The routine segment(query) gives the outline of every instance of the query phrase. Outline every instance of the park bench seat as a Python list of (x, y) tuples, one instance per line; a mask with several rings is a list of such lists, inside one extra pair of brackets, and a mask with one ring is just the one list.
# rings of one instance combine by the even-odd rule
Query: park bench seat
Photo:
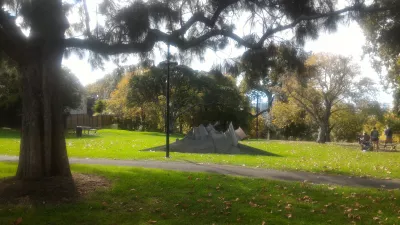
[(97, 129), (92, 128), (88, 130), (90, 131), (87, 133), (91, 132), (96, 133), (97, 131)]

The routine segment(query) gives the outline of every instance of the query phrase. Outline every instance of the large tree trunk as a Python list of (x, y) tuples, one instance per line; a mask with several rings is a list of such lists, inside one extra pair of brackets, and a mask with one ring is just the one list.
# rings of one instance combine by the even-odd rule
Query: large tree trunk
[(38, 0), (32, 0), (27, 6), (27, 12), (31, 18), (30, 22), (31, 28), (30, 32), (29, 45), (26, 46), (26, 53), (24, 59), (19, 62), (20, 70), (22, 77), (22, 93), (23, 105), (22, 132), (19, 161), (17, 173), (17, 178), (22, 179), (35, 179), (53, 176), (64, 176), (71, 177), (70, 169), (67, 155), (64, 135), (63, 110), (60, 95), (60, 79), (61, 65), (64, 49), (64, 32), (68, 27), (68, 23), (62, 9), (62, 4), (61, 0), (52, 1)]
[(318, 135), (318, 137), (317, 142), (320, 143), (326, 143), (327, 139), (326, 136), (328, 127), (326, 126), (328, 125), (323, 122), (321, 122), (319, 126)]
[(21, 65), (22, 79), (23, 112), (22, 133), (19, 162), (17, 174), (17, 177), (21, 179), (34, 179), (52, 176), (71, 176), (66, 149), (64, 134), (63, 110), (59, 92), (61, 63), (63, 50), (47, 46), (42, 49), (37, 55), (25, 64)]

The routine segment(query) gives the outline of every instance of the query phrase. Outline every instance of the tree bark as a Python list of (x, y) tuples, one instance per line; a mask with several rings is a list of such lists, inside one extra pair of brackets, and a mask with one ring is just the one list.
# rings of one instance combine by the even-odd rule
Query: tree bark
[(331, 142), (331, 128), (328, 126), (326, 133), (326, 142)]
[(61, 75), (61, 65), (64, 49), (64, 34), (69, 25), (62, 9), (62, 4), (61, 0), (53, 1), (36, 0), (31, 2), (29, 11), (31, 28), (30, 33), (29, 43), (24, 50), (24, 57), (19, 61), (19, 65), (22, 78), (22, 97), (23, 101), (22, 112), (22, 129), (19, 162), (16, 176), (20, 179), (37, 179), (54, 176), (64, 176), (71, 177), (64, 135), (63, 108), (61, 100), (60, 86), (63, 85), (60, 81)]
[(318, 134), (318, 137), (317, 142), (320, 143), (326, 143), (327, 125), (325, 122), (320, 122)]
[(323, 143), (330, 142), (330, 129), (329, 118), (326, 118), (322, 121), (320, 121), (319, 126), (318, 137), (317, 142), (319, 143)]
[(17, 178), (22, 179), (35, 179), (53, 176), (71, 176), (67, 154), (64, 133), (63, 109), (59, 94), (61, 62), (63, 54), (63, 49), (55, 46), (45, 46), (37, 51), (31, 59), (25, 63), (20, 65), (20, 70), (22, 73), (22, 87), (23, 105), (22, 132), (19, 162), (17, 173)]

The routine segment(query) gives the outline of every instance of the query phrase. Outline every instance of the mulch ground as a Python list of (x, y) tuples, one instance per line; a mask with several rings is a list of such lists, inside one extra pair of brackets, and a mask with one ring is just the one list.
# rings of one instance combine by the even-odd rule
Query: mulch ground
[(15, 178), (11, 178), (0, 180), (0, 204), (56, 204), (72, 202), (80, 199), (97, 190), (105, 189), (111, 186), (111, 182), (103, 177), (95, 175), (74, 173), (72, 178), (60, 177), (54, 177), (46, 178), (41, 180), (29, 181), (16, 180)]

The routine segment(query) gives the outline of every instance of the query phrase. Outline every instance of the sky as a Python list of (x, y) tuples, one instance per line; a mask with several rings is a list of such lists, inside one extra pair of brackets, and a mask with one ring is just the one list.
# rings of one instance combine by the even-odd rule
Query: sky
[[(381, 103), (392, 105), (392, 97), (391, 90), (384, 91), (383, 87), (380, 84), (380, 78), (379, 76), (370, 65), (369, 57), (367, 56), (363, 58), (363, 52), (362, 48), (365, 42), (365, 38), (361, 29), (358, 24), (354, 22), (349, 22), (351, 23), (339, 25), (338, 30), (334, 33), (320, 33), (319, 38), (314, 41), (308, 41), (304, 47), (305, 50), (316, 53), (322, 52), (351, 56), (355, 62), (359, 64), (361, 72), (361, 76), (368, 77), (374, 80), (380, 90), (376, 100), (377, 100)], [(96, 69), (92, 68), (85, 58), (79, 59), (76, 55), (72, 55), (68, 58), (63, 58), (63, 65), (69, 68), (79, 79), (83, 85), (86, 85), (94, 82), (114, 70), (117, 66), (111, 62), (106, 62), (104, 66), (104, 70)], [(225, 58), (231, 58), (240, 56), (243, 50), (237, 50), (234, 46), (230, 45), (225, 50), (217, 52), (210, 50), (207, 51), (204, 56), (204, 62), (194, 58), (190, 66), (194, 69), (206, 71), (216, 64), (222, 63)], [(136, 64), (137, 60), (133, 57), (126, 62), (119, 65), (129, 65)], [(156, 64), (166, 59), (161, 57), (161, 54), (155, 54), (154, 60)], [(94, 5), (88, 5), (92, 12), (96, 11)], [(88, 4), (94, 4), (96, 1), (88, 1)], [(92, 19), (91, 23), (93, 27), (95, 25)], [(177, 51), (172, 49), (172, 53)]]

